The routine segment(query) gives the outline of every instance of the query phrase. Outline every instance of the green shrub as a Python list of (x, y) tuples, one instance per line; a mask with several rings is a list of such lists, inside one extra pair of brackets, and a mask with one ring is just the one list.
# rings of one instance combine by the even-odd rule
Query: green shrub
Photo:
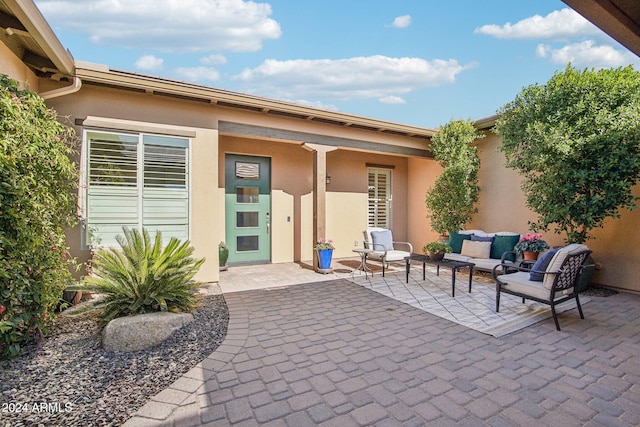
[(173, 237), (163, 249), (161, 233), (157, 233), (153, 242), (144, 227), (142, 233), (135, 229), (123, 228), (124, 237), (119, 234), (116, 238), (121, 248), (99, 249), (92, 262), (92, 276), (85, 278), (86, 287), (95, 292), (106, 296), (96, 304), (96, 308), (102, 308), (101, 320), (104, 325), (114, 318), (160, 311), (190, 312), (196, 304), (196, 289), (199, 284), (192, 279), (205, 259), (195, 259), (191, 257), (194, 250), (189, 241), (183, 242)]
[(465, 224), (470, 221), (477, 210), (475, 206), (479, 197), (478, 175), (480, 164), (476, 146), (472, 143), (485, 136), (476, 129), (470, 120), (452, 120), (441, 127), (440, 131), (432, 138), (431, 149), (435, 159), (445, 170), (438, 176), (433, 186), (426, 191), (425, 203), (432, 230), (442, 235), (463, 229)]
[(0, 74), (0, 353), (5, 357), (18, 355), (21, 344), (42, 336), (62, 297), (64, 288), (73, 281), (69, 268), (71, 260), (66, 249), (64, 230), (76, 222), (77, 169), (70, 159), (75, 141), (73, 130), (58, 122), (54, 111), (47, 108), (43, 100), (35, 93), (19, 89), (18, 83)]

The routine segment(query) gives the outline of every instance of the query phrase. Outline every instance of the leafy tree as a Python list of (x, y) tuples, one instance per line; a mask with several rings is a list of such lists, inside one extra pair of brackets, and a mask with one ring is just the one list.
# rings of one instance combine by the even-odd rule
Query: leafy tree
[(522, 188), (526, 196), (526, 205), (539, 215), (538, 220), (530, 224), (533, 230), (546, 231), (553, 225), (555, 234), (565, 233), (565, 242), (585, 242), (590, 236), (591, 230), (602, 226), (607, 217), (619, 217), (621, 208), (634, 209), (636, 199), (631, 192), (640, 177), (640, 74), (631, 67), (599, 70), (576, 70), (569, 64), (563, 72), (558, 72), (544, 85), (533, 85), (523, 88), (515, 100), (500, 108), (495, 130), (503, 139), (502, 149), (507, 159), (507, 166), (517, 170), (523, 177)]
[(142, 233), (136, 229), (123, 228), (124, 236), (115, 236), (121, 248), (99, 249), (92, 261), (92, 275), (85, 279), (86, 288), (106, 296), (95, 307), (103, 309), (101, 318), (103, 326), (114, 318), (153, 312), (181, 311), (188, 312), (196, 305), (195, 289), (200, 284), (192, 279), (205, 260), (191, 258), (194, 249), (189, 241), (181, 242), (176, 238), (172, 238), (164, 248), (160, 231), (152, 241), (146, 229), (142, 228)]
[(65, 229), (76, 222), (76, 203), (77, 169), (70, 159), (75, 141), (73, 130), (57, 121), (55, 112), (47, 108), (43, 100), (35, 93), (19, 89), (18, 83), (0, 74), (0, 352), (4, 356), (13, 356), (19, 353), (21, 343), (41, 336), (60, 301), (65, 287), (72, 282), (68, 254), (65, 244)]
[(434, 186), (427, 191), (425, 201), (432, 229), (442, 235), (462, 229), (477, 211), (475, 204), (478, 200), (478, 174), (480, 163), (476, 147), (471, 143), (485, 136), (473, 126), (470, 120), (454, 120), (444, 125), (432, 139), (431, 150), (435, 159), (444, 169), (440, 176), (436, 179)]

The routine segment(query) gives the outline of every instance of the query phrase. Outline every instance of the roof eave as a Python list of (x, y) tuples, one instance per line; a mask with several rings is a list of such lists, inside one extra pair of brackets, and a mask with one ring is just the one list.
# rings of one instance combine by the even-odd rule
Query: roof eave
[(55, 66), (58, 72), (67, 76), (73, 76), (75, 71), (74, 59), (69, 51), (65, 49), (33, 1), (27, 0), (22, 1), (14, 0), (4, 0), (5, 5), (9, 8), (16, 18), (23, 24), (30, 36), (38, 45)]
[(428, 139), (435, 134), (434, 130), (420, 127), (400, 124), (343, 113), (319, 109), (282, 101), (190, 83), (113, 69), (103, 65), (76, 62), (76, 75), (86, 82), (92, 82), (115, 87), (120, 87), (140, 90), (150, 94), (174, 96), (217, 104), (223, 106), (242, 108), (265, 113), (287, 116), (300, 119), (386, 133), (412, 137)]

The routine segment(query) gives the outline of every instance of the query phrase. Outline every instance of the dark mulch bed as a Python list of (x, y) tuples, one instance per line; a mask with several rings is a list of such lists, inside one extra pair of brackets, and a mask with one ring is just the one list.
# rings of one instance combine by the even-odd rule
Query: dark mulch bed
[(176, 332), (162, 344), (149, 350), (131, 353), (106, 351), (101, 348), (101, 338), (94, 310), (73, 316), (62, 314), (55, 322), (50, 332), (41, 343), (26, 348), (20, 356), (9, 361), (0, 362), (0, 426), (52, 425), (113, 426), (121, 425), (152, 396), (163, 390), (215, 350), (226, 336), (229, 315), (227, 306), (222, 295), (204, 296), (194, 315), (194, 321)]

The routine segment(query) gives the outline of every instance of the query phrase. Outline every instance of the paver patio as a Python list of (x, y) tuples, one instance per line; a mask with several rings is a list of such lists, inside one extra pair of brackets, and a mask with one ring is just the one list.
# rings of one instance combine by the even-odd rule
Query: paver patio
[(342, 279), (284, 287), (225, 294), (230, 310), (229, 334), (220, 348), (188, 373), (154, 398), (127, 422), (126, 426), (251, 425), (295, 426), (316, 425), (473, 425), (634, 426), (640, 424), (640, 296), (627, 294), (596, 298), (585, 306), (585, 321), (570, 311), (559, 315), (563, 330), (557, 333), (552, 322), (545, 321), (501, 338), (495, 338), (455, 324)]

